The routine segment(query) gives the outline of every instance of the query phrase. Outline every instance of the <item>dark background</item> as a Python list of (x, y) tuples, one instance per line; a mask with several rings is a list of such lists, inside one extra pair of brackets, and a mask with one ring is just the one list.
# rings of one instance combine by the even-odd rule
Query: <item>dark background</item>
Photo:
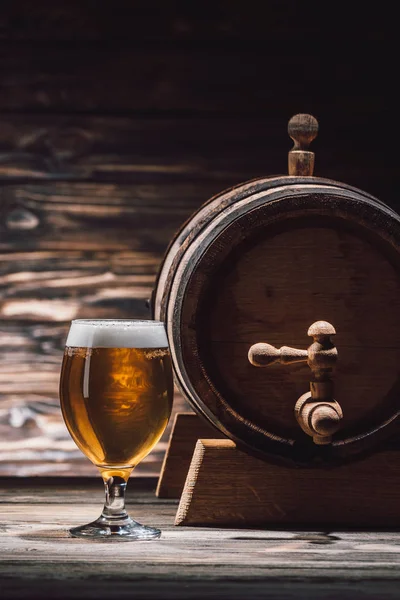
[[(65, 474), (94, 472), (70, 440), (60, 417), (57, 390), (61, 356), (69, 321), (75, 317), (148, 317), (146, 305), (165, 248), (177, 228), (206, 199), (227, 187), (250, 178), (286, 172), (291, 142), (286, 133), (287, 120), (297, 112), (312, 112), (320, 122), (320, 135), (313, 145), (316, 155), (316, 174), (356, 185), (400, 210), (397, 192), (398, 98), (398, 60), (396, 18), (382, 5), (281, 2), (214, 2), (42, 1), (0, 1), (0, 474)], [(165, 445), (165, 440), (144, 466), (141, 472), (157, 472)], [(177, 395), (176, 407), (182, 407), (182, 399)]]

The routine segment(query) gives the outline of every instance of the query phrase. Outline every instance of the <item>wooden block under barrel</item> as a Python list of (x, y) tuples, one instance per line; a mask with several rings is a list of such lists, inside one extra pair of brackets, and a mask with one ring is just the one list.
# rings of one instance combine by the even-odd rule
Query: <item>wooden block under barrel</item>
[(400, 523), (400, 463), (398, 450), (380, 452), (358, 461), (330, 469), (291, 468), (263, 461), (239, 450), (233, 442), (227, 439), (198, 439), (177, 512), (175, 525), (246, 527), (266, 527), (283, 525), (362, 528), (398, 527)]
[(161, 498), (174, 498), (178, 499), (182, 493), (194, 450), (198, 439), (204, 437), (222, 438), (224, 436), (194, 412), (187, 412), (185, 413), (177, 413), (174, 421), (157, 488), (156, 495)]

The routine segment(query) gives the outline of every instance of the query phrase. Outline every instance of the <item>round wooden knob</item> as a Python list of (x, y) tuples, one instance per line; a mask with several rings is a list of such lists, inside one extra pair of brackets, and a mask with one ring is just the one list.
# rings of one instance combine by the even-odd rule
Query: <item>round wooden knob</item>
[(316, 407), (312, 413), (310, 426), (315, 433), (321, 436), (331, 436), (338, 431), (340, 424), (341, 417), (332, 406), (321, 405)]
[(336, 331), (334, 327), (329, 322), (323, 321), (317, 321), (312, 324), (309, 328), (307, 334), (308, 336), (318, 340), (321, 338), (329, 337), (332, 335), (336, 335)]
[(332, 398), (329, 400), (320, 400), (314, 401), (311, 392), (307, 392), (300, 397), (296, 403), (294, 411), (297, 422), (305, 433), (313, 438), (314, 443), (318, 445), (323, 445), (330, 444), (333, 436), (339, 429), (343, 414), (340, 404)]
[(293, 150), (307, 150), (310, 144), (317, 136), (319, 127), (318, 122), (311, 114), (296, 114), (289, 120), (288, 127), (288, 134), (294, 142)]
[(279, 360), (280, 356), (280, 349), (266, 343), (258, 343), (251, 346), (248, 353), (248, 358), (250, 363), (255, 366), (267, 366)]

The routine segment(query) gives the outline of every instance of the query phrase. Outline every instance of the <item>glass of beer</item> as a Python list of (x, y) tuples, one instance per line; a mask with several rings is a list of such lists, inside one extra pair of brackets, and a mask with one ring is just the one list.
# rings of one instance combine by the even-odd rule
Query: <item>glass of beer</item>
[(159, 440), (166, 427), (171, 413), (173, 394), (172, 369), (164, 323), (155, 321), (125, 320), (73, 320), (67, 338), (61, 373), (60, 388), (61, 408), (66, 425), (74, 441), (80, 449), (99, 469), (105, 484), (105, 503), (101, 516), (94, 522), (71, 529), (70, 533), (77, 537), (93, 537), (135, 540), (157, 539), (161, 534), (160, 530), (139, 524), (126, 513), (124, 497), (127, 481), (133, 469), (152, 449)]

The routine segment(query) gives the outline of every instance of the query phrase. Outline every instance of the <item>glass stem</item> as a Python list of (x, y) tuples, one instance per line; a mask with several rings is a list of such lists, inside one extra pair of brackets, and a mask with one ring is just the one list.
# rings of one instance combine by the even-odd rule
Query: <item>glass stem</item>
[(129, 517), (125, 508), (125, 493), (127, 484), (127, 480), (122, 477), (117, 475), (106, 477), (103, 474), (103, 478), (105, 487), (105, 503), (103, 508), (102, 517), (111, 521), (117, 521), (129, 519)]

